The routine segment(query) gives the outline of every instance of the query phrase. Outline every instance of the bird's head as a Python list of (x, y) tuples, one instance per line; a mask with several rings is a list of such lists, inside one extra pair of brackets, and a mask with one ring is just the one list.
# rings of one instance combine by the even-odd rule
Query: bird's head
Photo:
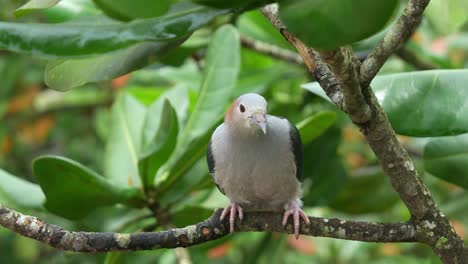
[(237, 131), (244, 134), (250, 134), (260, 132), (266, 135), (267, 131), (267, 124), (266, 120), (267, 104), (266, 100), (260, 95), (253, 93), (249, 93), (241, 96), (234, 101), (226, 113), (225, 118), (225, 124), (233, 128)]

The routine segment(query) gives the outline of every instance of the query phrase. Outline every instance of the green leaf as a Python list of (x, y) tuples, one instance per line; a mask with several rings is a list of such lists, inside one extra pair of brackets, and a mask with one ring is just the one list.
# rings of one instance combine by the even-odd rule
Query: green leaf
[(311, 142), (325, 132), (335, 121), (337, 116), (335, 112), (329, 111), (323, 111), (311, 116), (297, 124), (297, 127), (299, 131), (301, 136), (302, 142), (305, 145)]
[(208, 49), (206, 59), (206, 66), (204, 70), (203, 80), (196, 103), (185, 128), (181, 137), (181, 144), (186, 144), (192, 139), (196, 138), (202, 135), (217, 121), (219, 117), (224, 111), (226, 105), (229, 101), (233, 90), (236, 84), (240, 68), (240, 53), (239, 36), (237, 31), (233, 26), (225, 25), (218, 29), (214, 35)]
[(453, 35), (447, 38), (447, 44), (450, 49), (457, 49), (468, 50), (468, 33), (458, 33), (460, 34)]
[(217, 16), (227, 13), (227, 10), (219, 10), (193, 5), (186, 6), (185, 8), (161, 17), (137, 20), (129, 23), (122, 23), (108, 20), (87, 22), (86, 21), (55, 24), (21, 23), (0, 22), (0, 48), (16, 52), (47, 57), (71, 57), (104, 53), (128, 47), (134, 44), (147, 41), (167, 41), (185, 37), (195, 30), (205, 25)]
[[(468, 96), (468, 91), (465, 84), (468, 83), (468, 70), (433, 70), (431, 71), (422, 71), (378, 76), (372, 81), (371, 85), (378, 99), (388, 116), (390, 122), (397, 133), (399, 134), (418, 137), (429, 137), (455, 135), (468, 132), (468, 105), (465, 100)], [(328, 99), (317, 83), (302, 85), (306, 89), (323, 97)]]
[(447, 35), (455, 32), (461, 27), (468, 21), (467, 13), (468, 9), (468, 1), (464, 0), (432, 0), (426, 8), (425, 15), (429, 20), (431, 24), (440, 34)]
[(172, 0), (157, 0), (159, 1), (150, 0), (94, 0), (94, 3), (110, 17), (125, 21), (137, 18), (147, 18), (156, 17), (162, 15), (168, 11)]
[(334, 0), (298, 0), (294, 1), (284, 1), (280, 3), (280, 18), (290, 31), (306, 43), (315, 48), (331, 50), (343, 45), (350, 44), (364, 39), (380, 31), (388, 22), (398, 6), (398, 0), (377, 1), (371, 0), (356, 0), (352, 1)]
[(183, 201), (187, 201), (187, 197), (190, 193), (194, 192), (199, 185), (204, 182), (208, 179), (209, 185), (208, 185), (211, 189), (214, 185), (207, 168), (206, 159), (202, 158), (197, 160), (193, 166), (171, 186), (171, 188), (167, 189), (159, 199), (161, 206), (166, 207), (171, 207), (175, 205), (179, 205)]
[[(167, 98), (163, 98), (150, 107), (146, 115), (146, 120), (143, 128), (142, 147), (138, 165), (144, 186), (148, 187), (153, 185), (155, 175), (157, 171), (168, 159), (175, 148), (177, 142), (178, 126), (177, 114)], [(154, 117), (160, 116), (159, 120)], [(152, 120), (157, 120), (157, 122), (152, 122)]]
[(325, 205), (334, 200), (337, 194), (341, 191), (346, 179), (346, 172), (337, 151), (341, 140), (341, 131), (338, 127), (333, 126), (315, 140), (308, 144), (304, 144), (304, 157), (306, 157), (303, 164), (303, 184), (304, 194), (303, 201), (307, 206), (318, 205)]
[(39, 12), (45, 19), (49, 23), (60, 23), (68, 21), (74, 19), (93, 16), (103, 14), (98, 10), (97, 10), (92, 0), (69, 0), (65, 1), (62, 1), (53, 7), (47, 9), (43, 9)]
[(371, 169), (367, 167), (361, 175), (353, 175), (349, 177), (346, 184), (337, 197), (329, 206), (334, 209), (345, 213), (354, 214), (361, 214), (385, 211), (395, 205), (399, 200), (399, 196), (391, 187), (391, 185), (388, 179), (380, 168)]
[(45, 81), (48, 86), (56, 90), (65, 91), (78, 86), (91, 82), (96, 82), (104, 80), (109, 80), (130, 72), (143, 67), (153, 62), (162, 55), (172, 49), (176, 48), (182, 43), (185, 38), (164, 42), (150, 42), (137, 44), (128, 48), (105, 54), (81, 59), (58, 60), (52, 61), (48, 63), (45, 72)]
[(14, 15), (17, 17), (24, 15), (36, 10), (42, 9), (49, 8), (56, 5), (56, 4), (60, 2), (60, 0), (31, 0), (19, 8), (15, 10)]
[(265, 17), (259, 10), (255, 10), (244, 13), (238, 18), (237, 22), (237, 26), (241, 35), (243, 35), (262, 41), (279, 46), (284, 48), (293, 49), (293, 48), (284, 38), (279, 32)]
[(213, 214), (213, 210), (199, 206), (185, 206), (184, 208), (171, 214), (171, 218), (176, 227), (184, 227), (195, 224), (202, 221), (206, 220), (207, 218)]
[(33, 165), (33, 170), (41, 187), (47, 198), (45, 206), (51, 212), (70, 219), (77, 219), (85, 216), (95, 209), (100, 207), (113, 205), (120, 203), (135, 206), (141, 205), (142, 198), (142, 194), (138, 189), (122, 188), (112, 184), (104, 178), (82, 165), (74, 161), (62, 157), (52, 156), (43, 156), (34, 160)]
[(215, 33), (209, 46), (207, 54), (202, 85), (199, 91), (197, 100), (188, 121), (179, 138), (176, 150), (162, 170), (158, 170), (158, 178), (155, 180), (159, 183), (169, 178), (171, 183), (185, 173), (203, 154), (210, 137), (210, 133), (220, 119), (228, 102), (230, 101), (238, 76), (240, 65), (240, 52), (239, 37), (235, 28), (229, 25), (225, 25), (218, 29)]
[(6, 195), (9, 200), (20, 206), (28, 208), (42, 208), (42, 205), (45, 200), (45, 196), (38, 185), (24, 180), (12, 175), (5, 171), (0, 169), (0, 193)]
[(114, 183), (120, 186), (141, 186), (138, 167), (138, 160), (140, 149), (142, 133), (146, 112), (146, 108), (133, 97), (124, 93), (119, 96), (113, 106), (111, 112), (111, 127), (105, 151), (104, 168), (104, 175)]
[(234, 1), (230, 0), (192, 0), (190, 1), (195, 2), (199, 4), (217, 8), (234, 8), (247, 7), (252, 8), (259, 7), (273, 1), (263, 0), (238, 0)]
[(106, 254), (106, 257), (104, 261), (104, 264), (120, 264), (125, 263), (125, 259), (126, 255), (124, 252), (110, 252)]
[(426, 145), (424, 149), (424, 164), (425, 170), (435, 176), (444, 180), (460, 186), (468, 190), (468, 134), (464, 134), (462, 135), (449, 137), (435, 138), (431, 139)]

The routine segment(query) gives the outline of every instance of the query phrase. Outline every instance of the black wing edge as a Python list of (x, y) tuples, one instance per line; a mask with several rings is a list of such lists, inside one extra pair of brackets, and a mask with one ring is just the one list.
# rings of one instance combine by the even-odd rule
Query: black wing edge
[(294, 155), (296, 167), (296, 178), (299, 180), (303, 179), (302, 178), (303, 152), (303, 147), (300, 134), (296, 126), (293, 124), (288, 120), (290, 126), (289, 131), (292, 149)]
[(214, 177), (215, 171), (215, 162), (214, 157), (212, 151), (212, 141), (210, 140), (208, 144), (206, 156), (209, 172), (215, 184), (220, 191), (221, 193), (225, 194), (225, 193), (222, 189), (216, 182)]

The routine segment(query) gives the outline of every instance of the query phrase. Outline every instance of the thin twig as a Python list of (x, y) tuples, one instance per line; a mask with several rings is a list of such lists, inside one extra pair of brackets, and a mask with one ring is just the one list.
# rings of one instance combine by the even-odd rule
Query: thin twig
[(272, 57), (278, 59), (288, 62), (303, 65), (304, 63), (300, 55), (296, 53), (286, 49), (264, 42), (245, 36), (241, 35), (240, 40), (243, 46), (252, 50)]
[(412, 65), (419, 70), (430, 70), (437, 69), (441, 68), (439, 66), (421, 58), (414, 52), (408, 48), (404, 46), (395, 51), (396, 55), (406, 62)]

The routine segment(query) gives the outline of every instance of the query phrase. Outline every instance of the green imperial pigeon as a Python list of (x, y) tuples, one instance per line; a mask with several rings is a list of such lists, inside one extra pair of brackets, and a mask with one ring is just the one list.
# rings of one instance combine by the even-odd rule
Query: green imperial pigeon
[(289, 215), (293, 217), (295, 235), (297, 239), (299, 235), (300, 216), (307, 224), (311, 224), (308, 218), (301, 208), (302, 204), (301, 198), (302, 148), (301, 138), (296, 127), (286, 119), (266, 114), (267, 110), (267, 102), (261, 95), (250, 93), (241, 96), (235, 100), (225, 114), (224, 123), (217, 127), (212, 136), (207, 153), (207, 159), (209, 170), (220, 191), (230, 199), (230, 205), (222, 212), (221, 221), (230, 213), (230, 232), (234, 231), (236, 215), (242, 220), (244, 211), (284, 211), (282, 225), (286, 225)]

